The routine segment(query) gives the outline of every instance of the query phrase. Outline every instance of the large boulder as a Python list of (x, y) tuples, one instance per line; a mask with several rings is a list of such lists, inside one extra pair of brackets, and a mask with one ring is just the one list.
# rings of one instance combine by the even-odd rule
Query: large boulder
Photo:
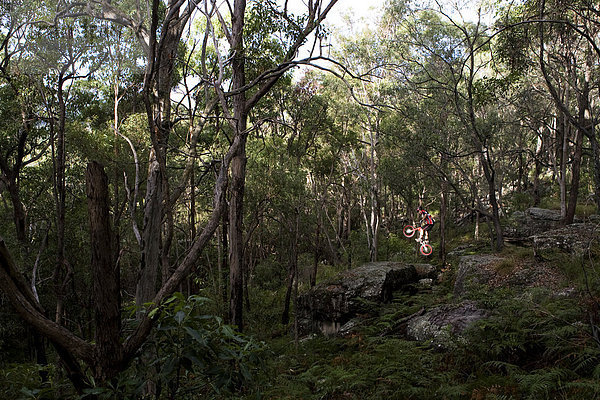
[(465, 301), (455, 304), (444, 304), (436, 307), (428, 311), (423, 315), (417, 316), (411, 319), (408, 323), (406, 331), (408, 338), (419, 341), (431, 340), (436, 344), (445, 347), (453, 337), (458, 336), (468, 327), (472, 324), (486, 317), (488, 312), (478, 307), (476, 302), (472, 301)]
[(539, 259), (550, 260), (564, 253), (574, 256), (578, 256), (587, 251), (594, 240), (600, 239), (600, 230), (597, 224), (590, 223), (576, 223), (557, 229), (549, 231), (533, 236), (533, 243), (534, 255)]
[(454, 287), (454, 296), (459, 297), (464, 296), (473, 285), (488, 285), (496, 275), (496, 266), (504, 259), (500, 257), (492, 255), (469, 255), (467, 256), (461, 256), (459, 259), (458, 269)]
[(299, 330), (302, 334), (311, 333), (336, 334), (340, 328), (354, 317), (360, 314), (368, 313), (373, 305), (391, 301), (393, 292), (399, 289), (404, 285), (414, 283), (420, 279), (429, 277), (436, 271), (433, 267), (420, 264), (415, 265), (396, 262), (375, 262), (365, 264), (357, 268), (343, 272), (331, 280), (319, 284), (306, 293), (300, 296), (298, 300), (298, 316)]
[[(553, 210), (533, 207), (521, 212), (516, 212), (511, 216), (509, 225), (505, 229), (505, 235), (508, 240), (529, 240), (531, 236), (544, 232), (560, 228), (563, 224), (563, 219), (559, 210)], [(581, 222), (581, 219), (575, 218), (575, 222)]]
[(460, 257), (454, 288), (454, 297), (467, 297), (471, 290), (481, 285), (485, 285), (489, 289), (494, 289), (502, 287), (520, 288), (522, 289), (538, 287), (545, 287), (555, 290), (560, 289), (563, 278), (562, 274), (550, 265), (527, 258), (523, 259), (502, 257), (493, 255), (472, 255)]

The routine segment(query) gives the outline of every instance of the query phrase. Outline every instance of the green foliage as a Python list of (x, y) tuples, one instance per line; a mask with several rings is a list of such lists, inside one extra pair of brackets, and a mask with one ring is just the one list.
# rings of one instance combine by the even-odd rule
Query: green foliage
[(263, 350), (263, 346), (235, 331), (231, 326), (224, 324), (221, 318), (201, 313), (208, 299), (197, 296), (190, 296), (187, 300), (179, 293), (168, 299), (162, 307), (156, 334), (145, 346), (145, 350), (154, 355), (150, 365), (137, 364), (138, 371), (145, 368), (145, 375), (163, 387), (170, 397), (184, 398), (191, 395), (196, 397), (198, 393), (223, 395), (242, 390), (252, 382), (252, 371), (260, 365), (260, 354)]
[(267, 69), (275, 67), (278, 63), (282, 62), (287, 53), (287, 49), (291, 46), (301, 33), (301, 28), (306, 21), (307, 15), (296, 16), (291, 14), (284, 18), (281, 11), (274, 0), (267, 1), (255, 1), (250, 3), (249, 13), (247, 13), (244, 27), (248, 77), (252, 79)]
[(409, 247), (405, 237), (401, 234), (391, 233), (385, 237), (382, 237), (380, 241), (379, 254), (380, 252), (380, 259), (391, 260), (389, 261), (399, 260), (403, 259), (404, 256), (410, 253)]
[(521, 192), (523, 193), (513, 193), (507, 198), (505, 198), (509, 206), (511, 211), (524, 211), (533, 205), (533, 200), (532, 196), (528, 193)]
[[(7, 399), (21, 400), (30, 399), (56, 399), (69, 397), (73, 396), (71, 385), (61, 373), (61, 371), (53, 365), (43, 366), (27, 363), (9, 364), (0, 368), (0, 398)], [(47, 381), (42, 381), (42, 374), (47, 377)]]
[[(582, 317), (580, 309), (575, 299), (552, 297), (547, 289), (538, 289), (518, 297), (509, 291), (500, 291), (488, 292), (482, 302), (488, 309), (494, 310), (491, 316), (481, 321), (468, 331), (469, 345), (461, 353), (463, 358), (459, 361), (462, 367), (482, 365), (490, 372), (505, 374), (515, 379), (519, 391), (525, 398), (534, 399), (552, 398), (559, 393), (570, 392), (566, 383), (585, 382), (592, 377), (600, 359), (600, 348), (588, 337), (586, 325), (581, 323)], [(598, 394), (597, 387), (580, 384), (575, 386), (585, 386), (584, 391)]]
[(256, 265), (254, 272), (254, 279), (258, 288), (275, 290), (281, 286), (286, 276), (286, 269), (276, 260), (272, 258), (267, 258)]
[(598, 211), (595, 205), (596, 204), (584, 204), (578, 203), (576, 206), (576, 210), (575, 212), (577, 216), (583, 219), (588, 217), (591, 215), (597, 214)]
[[(274, 339), (275, 353), (264, 352), (261, 344), (238, 333), (209, 313), (205, 298), (174, 296), (154, 311), (160, 317), (156, 331), (133, 366), (103, 387), (88, 387), (83, 397), (137, 398), (147, 380), (155, 384), (161, 398), (264, 396), (275, 398), (509, 398), (598, 397), (599, 349), (586, 333), (588, 318), (598, 310), (573, 298), (562, 298), (543, 292), (490, 291), (483, 287), (471, 296), (492, 311), (490, 316), (468, 332), (469, 346), (457, 339), (450, 352), (406, 340), (401, 334), (379, 336), (403, 317), (450, 299), (451, 285), (429, 291), (400, 293), (351, 338), (313, 339), (292, 347), (279, 320), (292, 238), (298, 240), (301, 272), (312, 267), (313, 256), (318, 259), (318, 281), (370, 259), (362, 213), (375, 193), (383, 216), (378, 259), (419, 261), (414, 240), (401, 237), (399, 225), (420, 198), (436, 202), (443, 190), (449, 202), (447, 236), (450, 249), (465, 244), (465, 255), (487, 250), (487, 243), (473, 243), (472, 225), (453, 226), (486, 192), (478, 155), (491, 159), (507, 209), (522, 210), (534, 203), (531, 195), (515, 188), (531, 188), (533, 161), (540, 162), (546, 207), (560, 208), (552, 169), (559, 154), (550, 142), (560, 139), (544, 129), (556, 119), (555, 106), (533, 70), (537, 56), (529, 52), (538, 25), (519, 23), (537, 7), (531, 2), (515, 6), (497, 26), (519, 24), (495, 34), (482, 25), (454, 23), (438, 12), (417, 9), (410, 2), (391, 0), (377, 29), (345, 39), (334, 57), (347, 67), (343, 80), (311, 71), (296, 83), (286, 75), (251, 112), (248, 136), (244, 226), (248, 259), (255, 265), (249, 284), (249, 328), (262, 337)], [(16, 181), (27, 216), (27, 240), (18, 247), (16, 259), (29, 279), (34, 258), (48, 230), (48, 245), (40, 254), (38, 289), (45, 310), (55, 309), (56, 213), (52, 192), (59, 81), (66, 100), (66, 257), (74, 275), (65, 300), (66, 326), (89, 341), (95, 328), (90, 320), (89, 232), (86, 227), (85, 164), (93, 158), (108, 166), (111, 191), (111, 219), (118, 233), (124, 293), (133, 293), (140, 249), (133, 236), (122, 174), (126, 172), (131, 190), (134, 172), (130, 147), (112, 131), (114, 84), (120, 84), (119, 131), (131, 139), (138, 153), (142, 175), (136, 216), (142, 227), (144, 178), (151, 145), (141, 97), (143, 55), (134, 32), (85, 17), (54, 20), (55, 2), (15, 1), (2, 3), (1, 34), (5, 47), (0, 76), (0, 143), (2, 167), (0, 236), (16, 244), (7, 181)], [(212, 209), (213, 172), (231, 138), (225, 103), (204, 116), (200, 111), (213, 93), (210, 80), (219, 72), (211, 39), (204, 55), (200, 49), (207, 23), (197, 12), (189, 43), (180, 43), (172, 81), (193, 83), (195, 105), (184, 100), (171, 108), (165, 179), (165, 204), (173, 213), (173, 238), (169, 264), (184, 258), (191, 241), (191, 214), (197, 227)], [(247, 84), (286, 58), (287, 49), (298, 39), (307, 16), (285, 15), (276, 1), (249, 1), (244, 25), (244, 54), (223, 54), (224, 84), (230, 83), (230, 57), (245, 57)], [(64, 380), (53, 368), (8, 364), (25, 360), (27, 328), (9, 310), (0, 312), (0, 347), (4, 398), (62, 397)], [(222, 250), (213, 239), (205, 250), (207, 266), (197, 270), (196, 285), (203, 289), (216, 279), (212, 265)], [(532, 254), (531, 249), (506, 248), (495, 272), (506, 275)], [(180, 182), (182, 167), (191, 159), (189, 133), (201, 124), (193, 183)], [(582, 268), (594, 269), (561, 255), (554, 263), (574, 285), (582, 283)], [(133, 0), (112, 3), (124, 20), (141, 18)], [(592, 162), (584, 163), (581, 190), (593, 187)], [(549, 2), (550, 15), (571, 18), (563, 4)], [(557, 77), (565, 70), (556, 52), (547, 58)], [(577, 214), (586, 217), (597, 211), (591, 202), (577, 205)], [(146, 36), (149, 19), (143, 19), (136, 34)], [(363, 311), (376, 314), (377, 304), (363, 302)], [(574, 74), (579, 70), (577, 46), (573, 46)], [(50, 383), (41, 383), (38, 372), (50, 372)], [(246, 100), (266, 81), (261, 81), (245, 93)], [(160, 1), (159, 27), (168, 8)], [(590, 276), (593, 297), (599, 276)], [(166, 204), (182, 188), (177, 204)], [(300, 275), (300, 290), (306, 290), (306, 276)], [(223, 31), (217, 33), (216, 43), (225, 43)], [(362, 81), (351, 80), (349, 72), (357, 72)], [(561, 39), (569, 40), (573, 32), (562, 31)], [(569, 28), (555, 23), (547, 31)], [(580, 10), (584, 30), (587, 10)], [(266, 368), (258, 360), (259, 355), (268, 359)], [(186, 124), (193, 113), (195, 128)], [(536, 151), (538, 134), (543, 152)], [(355, 100), (375, 105), (362, 107)]]
[[(588, 333), (585, 311), (577, 297), (557, 296), (548, 289), (538, 288), (520, 292), (508, 289), (472, 291), (472, 298), (490, 313), (487, 317), (469, 328), (460, 338), (448, 335), (451, 345), (446, 349), (440, 349), (427, 342), (422, 343), (405, 340), (396, 322), (420, 310), (451, 301), (452, 285), (440, 285), (433, 290), (408, 290), (395, 293), (392, 303), (380, 307), (379, 316), (363, 320), (354, 334), (345, 338), (306, 338), (294, 347), (285, 336), (271, 341), (272, 355), (265, 360), (265, 367), (258, 376), (256, 390), (242, 398), (250, 398), (259, 392), (268, 398), (301, 399), (335, 398), (376, 399), (399, 398), (424, 399), (440, 398), (455, 399), (577, 399), (598, 398), (600, 394), (597, 378), (600, 373), (600, 348)], [(506, 249), (507, 267), (531, 257), (530, 250)]]
[(105, 386), (95, 386), (92, 377), (88, 377), (93, 386), (85, 391), (83, 398), (93, 395), (101, 399), (121, 398), (126, 399), (135, 399), (140, 397), (149, 381), (156, 388), (157, 398), (194, 399), (201, 395), (207, 398), (226, 398), (245, 391), (253, 384), (256, 371), (262, 364), (261, 359), (265, 351), (264, 345), (235, 331), (231, 326), (225, 324), (220, 317), (204, 314), (209, 299), (194, 295), (186, 299), (181, 293), (176, 293), (165, 301), (158, 311), (159, 316), (156, 331), (143, 348), (140, 356), (132, 362), (132, 366)]
[[(27, 352), (27, 343), (24, 343), (23, 338), (27, 336), (27, 329), (24, 323), (18, 317), (11, 307), (3, 307), (0, 313), (0, 368), (4, 367), (4, 363), (21, 361), (25, 361)], [(4, 303), (8, 300), (0, 293), (0, 304)]]
[[(334, 398), (340, 397), (362, 399), (407, 398), (420, 394), (416, 398), (424, 398), (428, 395), (434, 395), (437, 382), (429, 378), (430, 373), (440, 358), (439, 354), (429, 353), (424, 349), (406, 341), (396, 339), (363, 341), (359, 336), (349, 340), (316, 338), (302, 343), (296, 350), (289, 351), (287, 357), (278, 359), (271, 365), (275, 378), (270, 385), (264, 385), (261, 392), (268, 398), (305, 399)], [(282, 342), (282, 352), (287, 344)]]

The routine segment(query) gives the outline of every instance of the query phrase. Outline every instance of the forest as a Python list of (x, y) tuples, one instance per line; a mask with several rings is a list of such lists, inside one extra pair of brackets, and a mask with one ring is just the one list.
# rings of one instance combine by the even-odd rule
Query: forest
[[(0, 344), (0, 399), (600, 399), (600, 151), (596, 112), (600, 112), (600, 3), (588, 0), (537, 0), (474, 2), (462, 10), (449, 2), (398, 0), (373, 2), (374, 21), (364, 26), (349, 13), (343, 30), (328, 22), (334, 11), (348, 7), (346, 0), (89, 0), (13, 0), (0, 2)], [(421, 206), (435, 219), (424, 254), (418, 236), (408, 237), (406, 225), (419, 227)]]

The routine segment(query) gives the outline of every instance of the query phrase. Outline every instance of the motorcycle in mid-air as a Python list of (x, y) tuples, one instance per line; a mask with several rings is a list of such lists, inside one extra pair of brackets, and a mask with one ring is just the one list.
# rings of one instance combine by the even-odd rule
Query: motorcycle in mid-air
[(415, 227), (412, 225), (406, 225), (403, 230), (404, 235), (409, 238), (414, 236), (415, 232), (419, 232), (419, 237), (415, 240), (420, 244), (419, 249), (420, 253), (425, 256), (428, 256), (432, 254), (433, 250), (432, 246), (428, 243), (430, 241), (423, 238), (424, 234), (422, 227)]

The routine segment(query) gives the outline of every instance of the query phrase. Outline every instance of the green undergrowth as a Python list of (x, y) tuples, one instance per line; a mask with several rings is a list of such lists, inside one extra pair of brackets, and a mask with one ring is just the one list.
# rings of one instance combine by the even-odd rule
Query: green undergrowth
[[(87, 394), (101, 398), (140, 398), (144, 381), (148, 378), (162, 387), (160, 398), (255, 399), (395, 399), (542, 400), (549, 399), (600, 400), (600, 335), (599, 248), (580, 258), (559, 254), (551, 260), (536, 260), (530, 247), (508, 246), (499, 254), (504, 260), (493, 267), (499, 275), (509, 275), (520, 268), (543, 267), (560, 273), (560, 285), (574, 290), (561, 290), (530, 286), (489, 288), (482, 285), (474, 287), (460, 300), (452, 295), (458, 257), (448, 258), (453, 265), (433, 287), (410, 285), (395, 293), (391, 302), (378, 306), (364, 303), (370, 313), (360, 316), (358, 327), (346, 337), (308, 336), (294, 340), (292, 323), (284, 325), (281, 321), (285, 291), (284, 286), (266, 284), (252, 289), (246, 316), (246, 335), (239, 335), (214, 314), (218, 310), (212, 301), (198, 296), (187, 298), (177, 294), (166, 304), (147, 349), (153, 355), (148, 363), (141, 357), (110, 387), (94, 388)], [(419, 315), (442, 304), (458, 303), (469, 299), (487, 311), (487, 316), (460, 334), (447, 330), (443, 343), (431, 340), (413, 341), (406, 336), (409, 316)], [(69, 385), (65, 377), (50, 369), (50, 384), (41, 384), (39, 368), (34, 364), (3, 365), (0, 371), (0, 398), (30, 399), (41, 398), (69, 398)], [(486, 253), (487, 243), (468, 241), (469, 232), (465, 229), (463, 239), (456, 231), (452, 249), (465, 243), (464, 254)], [(343, 267), (319, 265), (318, 281), (322, 282), (342, 271)], [(389, 247), (401, 252), (408, 244), (398, 240)], [(274, 275), (272, 265), (262, 265), (262, 276)], [(308, 290), (307, 282), (302, 280), (299, 293)]]
[[(594, 312), (594, 301), (590, 301), (589, 294), (559, 295), (546, 288), (518, 289), (505, 288), (490, 290), (483, 286), (469, 294), (468, 298), (488, 310), (489, 316), (473, 325), (460, 335), (450, 333), (448, 342), (442, 346), (431, 341), (420, 342), (409, 340), (401, 323), (406, 317), (445, 303), (458, 302), (452, 296), (452, 281), (448, 280), (433, 288), (410, 288), (396, 293), (391, 303), (381, 306), (377, 315), (364, 319), (354, 333), (344, 338), (315, 336), (301, 339), (296, 346), (290, 335), (283, 335), (266, 341), (270, 351), (263, 370), (256, 376), (253, 389), (237, 398), (250, 399), (487, 399), (600, 399), (600, 344), (594, 336), (589, 321)], [(504, 255), (517, 264), (528, 259), (530, 249), (507, 249)]]

